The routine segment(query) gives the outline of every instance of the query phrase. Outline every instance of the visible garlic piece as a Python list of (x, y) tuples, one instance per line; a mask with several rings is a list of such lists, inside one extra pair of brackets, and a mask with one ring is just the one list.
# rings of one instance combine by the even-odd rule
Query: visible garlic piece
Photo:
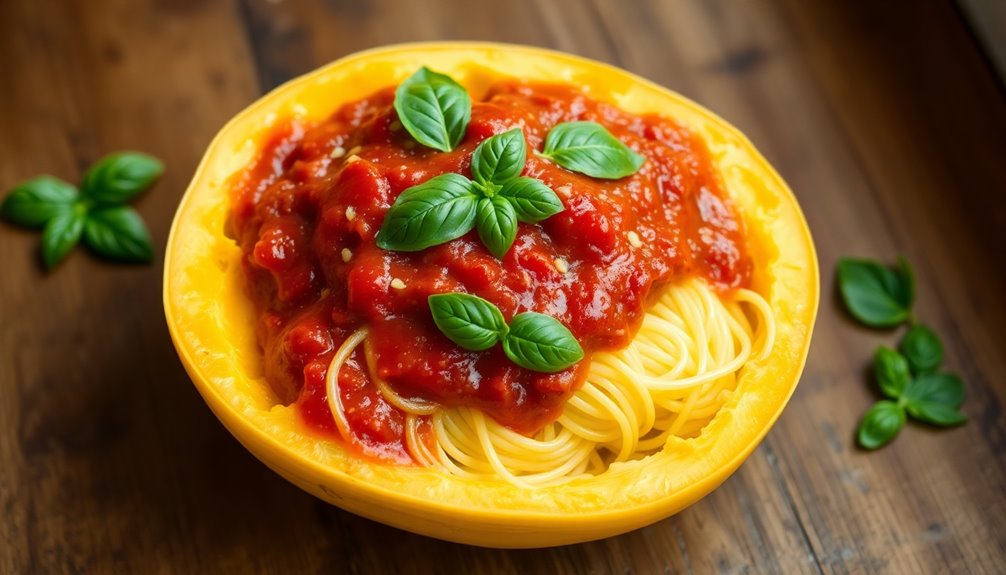
[(555, 269), (560, 273), (565, 274), (569, 269), (568, 263), (562, 258), (556, 258), (553, 262)]
[(634, 231), (628, 231), (627, 234), (627, 238), (630, 245), (634, 248), (638, 248), (643, 245), (641, 240), (638, 234)]
[(351, 250), (347, 248), (343, 248), (341, 251), (341, 258), (344, 263), (348, 263), (351, 259), (353, 255)]
[(402, 290), (406, 288), (406, 284), (399, 278), (395, 278), (391, 281), (390, 285), (393, 289)]
[(346, 153), (345, 148), (341, 146), (337, 146), (331, 151), (330, 156), (331, 158), (336, 159), (343, 157)]
[(361, 146), (358, 145), (353, 147), (348, 152), (351, 156), (356, 155), (361, 151)]
[(348, 221), (354, 221), (357, 215), (355, 208), (352, 206), (347, 206), (345, 210), (345, 216)]

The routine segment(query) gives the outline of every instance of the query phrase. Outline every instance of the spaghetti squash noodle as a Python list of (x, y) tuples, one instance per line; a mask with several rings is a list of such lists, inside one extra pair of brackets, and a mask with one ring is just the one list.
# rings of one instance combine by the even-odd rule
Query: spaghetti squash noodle
[[(416, 462), (467, 478), (499, 477), (518, 485), (546, 485), (605, 471), (610, 463), (643, 457), (662, 449), (670, 436), (689, 437), (697, 435), (728, 399), (746, 362), (766, 356), (773, 345), (775, 326), (772, 312), (762, 296), (744, 288), (722, 297), (700, 279), (691, 278), (669, 288), (649, 310), (631, 343), (621, 350), (595, 354), (584, 384), (567, 402), (561, 416), (530, 437), (514, 431), (470, 407), (439, 408), (436, 404), (401, 397), (371, 371), (370, 376), (388, 402), (406, 413), (407, 447)], [(353, 441), (339, 398), (338, 373), (343, 363), (366, 338), (368, 331), (364, 326), (347, 338), (331, 360), (326, 379), (329, 402), (344, 440)], [(432, 425), (428, 438), (419, 429), (424, 420)]]

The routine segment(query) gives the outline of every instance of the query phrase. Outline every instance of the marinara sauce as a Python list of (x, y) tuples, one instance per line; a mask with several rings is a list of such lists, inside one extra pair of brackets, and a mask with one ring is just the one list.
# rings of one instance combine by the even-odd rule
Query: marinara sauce
[[(493, 86), (481, 101), (474, 102), (466, 136), (452, 152), (444, 153), (418, 145), (402, 127), (393, 108), (393, 87), (342, 107), (321, 124), (290, 120), (272, 129), (255, 160), (233, 182), (233, 210), (228, 231), (241, 247), (250, 293), (259, 312), (258, 337), (264, 351), (264, 371), (280, 402), (297, 405), (307, 425), (320, 434), (338, 435), (326, 401), (325, 374), (335, 351), (354, 330), (369, 325), (369, 343), (376, 372), (403, 397), (428, 399), (446, 406), (475, 406), (511, 429), (530, 434), (559, 416), (564, 402), (585, 379), (591, 352), (626, 346), (640, 325), (647, 305), (663, 286), (682, 276), (698, 274), (723, 291), (745, 285), (752, 266), (744, 251), (740, 221), (724, 194), (703, 142), (675, 121), (653, 115), (636, 116), (592, 99), (573, 87), (506, 81)], [(523, 175), (538, 178), (555, 191), (564, 204), (564, 211), (538, 224), (520, 224), (515, 242), (502, 261), (490, 254), (473, 232), (445, 244), (414, 253), (378, 249), (374, 239), (390, 206), (402, 191), (448, 171), (470, 176), (470, 156), (481, 140), (521, 126), (530, 147)], [(483, 353), (463, 350), (437, 331), (427, 304), (428, 295), (447, 292), (471, 292), (497, 305), (508, 320), (524, 310), (551, 314), (569, 328), (587, 353), (587, 359), (556, 375), (533, 372), (510, 363), (499, 345)], [(594, 120), (647, 159), (637, 174), (618, 180), (601, 180), (574, 173), (536, 155), (549, 129), (560, 122)], [(412, 461), (404, 447), (404, 414), (385, 401), (371, 382), (362, 345), (340, 370), (339, 383), (346, 415), (358, 445), (371, 456), (402, 463)]]

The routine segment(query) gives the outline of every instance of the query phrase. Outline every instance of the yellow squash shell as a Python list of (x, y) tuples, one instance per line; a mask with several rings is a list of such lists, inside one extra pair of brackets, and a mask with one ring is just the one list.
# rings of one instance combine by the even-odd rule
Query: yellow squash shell
[[(349, 511), (400, 528), (448, 540), (491, 547), (539, 547), (593, 540), (637, 529), (678, 512), (713, 490), (735, 471), (767, 433), (795, 389), (806, 358), (819, 298), (818, 267), (809, 229), (789, 188), (742, 134), (711, 112), (672, 92), (620, 69), (574, 56), (535, 48), (483, 43), (438, 43), (389, 46), (348, 56), (275, 89), (233, 118), (212, 141), (177, 211), (167, 246), (164, 282), (164, 305), (171, 336), (186, 370), (212, 411), (244, 446), (272, 469), (313, 495)], [(654, 112), (680, 120), (705, 139), (728, 191), (745, 221), (749, 251), (756, 265), (752, 288), (762, 294), (774, 310), (778, 332), (771, 357), (746, 365), (736, 391), (697, 439), (672, 439), (663, 451), (642, 460), (612, 465), (606, 473), (559, 486), (525, 489), (502, 481), (462, 479), (424, 468), (391, 466), (361, 458), (332, 441), (312, 437), (292, 408), (279, 406), (262, 376), (261, 357), (254, 334), (254, 311), (243, 290), (239, 248), (223, 234), (229, 207), (227, 179), (246, 165), (273, 124), (291, 116), (322, 120), (344, 103), (365, 97), (380, 88), (400, 82), (422, 65), (453, 76), (477, 100), (495, 80), (505, 77), (576, 84), (594, 96), (635, 114)]]

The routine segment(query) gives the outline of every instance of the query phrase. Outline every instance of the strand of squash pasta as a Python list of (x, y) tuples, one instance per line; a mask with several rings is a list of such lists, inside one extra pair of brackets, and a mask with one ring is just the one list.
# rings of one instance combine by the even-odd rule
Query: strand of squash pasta
[[(757, 292), (740, 289), (723, 299), (701, 279), (691, 278), (669, 288), (644, 317), (641, 327), (627, 348), (594, 354), (584, 385), (569, 398), (560, 417), (530, 438), (497, 423), (477, 409), (463, 407), (443, 409), (435, 403), (402, 397), (376, 376), (364, 326), (347, 338), (333, 358), (326, 377), (329, 406), (342, 437), (354, 443), (342, 406), (338, 388), (338, 371), (360, 343), (364, 343), (372, 380), (387, 401), (406, 414), (406, 446), (419, 465), (439, 468), (454, 475), (471, 478), (497, 477), (520, 486), (538, 486), (560, 483), (581, 475), (602, 473), (611, 462), (636, 459), (660, 450), (671, 436), (694, 437), (728, 399), (736, 384), (737, 373), (751, 358), (767, 356), (775, 338), (775, 324), (770, 306)], [(426, 420), (432, 428), (432, 446), (425, 441), (420, 428)]]

